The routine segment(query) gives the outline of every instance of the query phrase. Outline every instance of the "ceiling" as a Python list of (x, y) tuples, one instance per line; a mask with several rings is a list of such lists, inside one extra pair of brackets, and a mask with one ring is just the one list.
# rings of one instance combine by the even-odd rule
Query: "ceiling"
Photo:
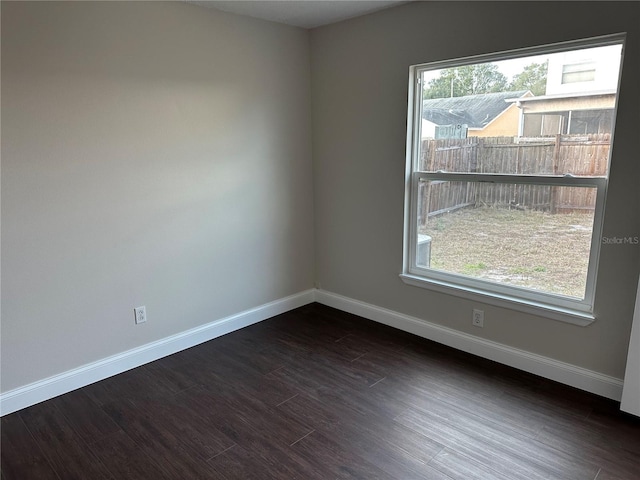
[(189, 3), (233, 13), (309, 29), (363, 15), (408, 2), (413, 0), (184, 0)]

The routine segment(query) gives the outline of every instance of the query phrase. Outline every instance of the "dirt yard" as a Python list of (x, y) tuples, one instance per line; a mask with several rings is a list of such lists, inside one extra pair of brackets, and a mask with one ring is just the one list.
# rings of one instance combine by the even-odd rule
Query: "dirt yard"
[(591, 238), (593, 215), (578, 213), (553, 215), (541, 212), (480, 207), (466, 209), (432, 218), (420, 232), (432, 236), (431, 268), (452, 272), (497, 282), (580, 298), (584, 297)]

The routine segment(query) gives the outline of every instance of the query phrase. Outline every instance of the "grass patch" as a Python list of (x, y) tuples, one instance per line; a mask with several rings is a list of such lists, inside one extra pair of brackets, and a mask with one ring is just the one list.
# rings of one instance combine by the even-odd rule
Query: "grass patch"
[(462, 209), (430, 219), (427, 224), (420, 232), (431, 236), (431, 266), (436, 269), (484, 279), (499, 283), (525, 287), (536, 290), (582, 298), (584, 294), (590, 249), (593, 213), (550, 214), (545, 212), (513, 210), (488, 207)]
[(480, 263), (472, 264), (468, 264), (463, 267), (463, 269), (465, 273), (472, 274), (476, 273), (481, 270), (483, 270), (487, 268), (486, 264), (479, 262)]

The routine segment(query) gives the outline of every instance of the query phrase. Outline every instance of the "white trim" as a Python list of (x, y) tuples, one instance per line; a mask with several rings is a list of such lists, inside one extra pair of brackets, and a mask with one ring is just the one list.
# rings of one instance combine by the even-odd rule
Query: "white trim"
[(121, 353), (91, 363), (9, 391), (0, 395), (0, 417), (5, 415), (74, 390), (202, 343), (313, 302), (315, 297), (315, 291), (310, 289), (209, 323)]
[(623, 381), (619, 379), (580, 367), (519, 349), (464, 333), (423, 320), (322, 290), (317, 290), (315, 296), (316, 302), (329, 306), (426, 338), (451, 347), (531, 373), (617, 401), (621, 399)]

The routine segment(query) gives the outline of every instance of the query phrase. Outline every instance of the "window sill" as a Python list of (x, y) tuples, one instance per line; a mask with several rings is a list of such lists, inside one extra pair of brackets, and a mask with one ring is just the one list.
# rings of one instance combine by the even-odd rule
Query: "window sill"
[(402, 273), (399, 278), (406, 284), (439, 292), (491, 305), (534, 315), (583, 327), (587, 326), (595, 321), (595, 316), (591, 313), (568, 309), (521, 299), (487, 292), (418, 276)]

